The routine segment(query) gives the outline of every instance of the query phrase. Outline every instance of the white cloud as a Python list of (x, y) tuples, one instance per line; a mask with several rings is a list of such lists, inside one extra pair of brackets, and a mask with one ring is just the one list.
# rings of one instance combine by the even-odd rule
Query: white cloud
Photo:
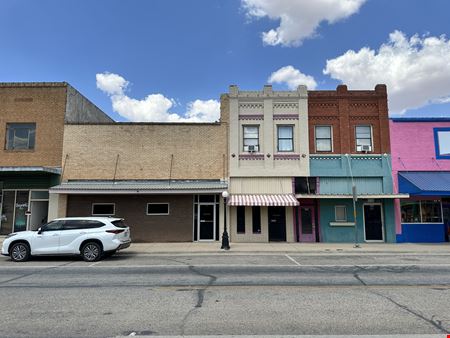
[(351, 50), (336, 58), (328, 60), (324, 73), (343, 82), (353, 89), (372, 88), (379, 83), (387, 84), (390, 111), (394, 113), (403, 113), (406, 109), (417, 108), (432, 103), (445, 103), (450, 94), (450, 41), (444, 36), (437, 37), (429, 36), (421, 37), (415, 35), (408, 39), (401, 31), (395, 31), (389, 35), (389, 41), (381, 46), (378, 51), (365, 47), (356, 52)]
[(249, 17), (254, 17), (258, 18), (267, 17), (273, 20), (281, 20), (278, 27), (262, 33), (263, 42), (268, 45), (299, 46), (305, 38), (314, 36), (319, 25), (325, 21), (331, 24), (344, 19), (356, 13), (366, 0), (241, 0), (244, 9)]
[(106, 73), (102, 73), (96, 74), (96, 84), (99, 89), (103, 91), (109, 95), (122, 95), (129, 84), (129, 82), (119, 75), (105, 72)]
[(300, 85), (306, 85), (310, 89), (314, 89), (318, 86), (313, 76), (303, 74), (299, 70), (294, 68), (294, 67), (290, 65), (281, 68), (276, 71), (272, 73), (268, 80), (269, 83), (286, 83), (289, 89), (294, 90)]
[(215, 100), (197, 100), (187, 103), (187, 109), (186, 116), (182, 116), (178, 114), (170, 112), (170, 109), (178, 104), (174, 99), (165, 97), (163, 94), (151, 94), (142, 99), (138, 99), (132, 98), (125, 94), (129, 82), (119, 75), (105, 72), (96, 74), (96, 79), (97, 87), (105, 93), (111, 98), (113, 110), (130, 121), (135, 122), (214, 122), (220, 119), (220, 103)]

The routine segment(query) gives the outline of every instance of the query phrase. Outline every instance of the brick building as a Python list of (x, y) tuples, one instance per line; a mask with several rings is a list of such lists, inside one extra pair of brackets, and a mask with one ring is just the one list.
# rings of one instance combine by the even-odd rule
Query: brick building
[(63, 151), (64, 127), (67, 123), (88, 122), (107, 122), (112, 120), (99, 109), (68, 84), (63, 83), (0, 83), (0, 139), (5, 141), (0, 151), (0, 234), (29, 229), (35, 229), (47, 220), (49, 197), (48, 191), (49, 187), (58, 183), (62, 169), (62, 155)]
[[(309, 140), (310, 154), (310, 177), (308, 183), (297, 179), (295, 187), (296, 195), (300, 202), (298, 221), (300, 241), (305, 227), (310, 233), (312, 228), (315, 235), (312, 241), (339, 242), (365, 241), (370, 242), (396, 242), (393, 199), (406, 196), (393, 194), (391, 166), (387, 93), (385, 85), (377, 85), (374, 90), (347, 90), (346, 85), (339, 85), (335, 91), (308, 91)], [(356, 209), (353, 208), (353, 186), (355, 186), (357, 198)]]
[[(90, 216), (95, 215), (123, 217), (131, 228), (132, 239), (136, 242), (207, 241), (219, 240), (223, 221), (223, 205), (220, 193), (226, 189), (227, 165), (227, 136), (228, 116), (222, 108), (221, 121), (214, 123), (72, 123), (66, 125), (62, 155), (64, 159), (63, 168), (62, 183), (50, 189), (50, 217), (79, 216)], [(222, 107), (227, 106), (224, 101)]]

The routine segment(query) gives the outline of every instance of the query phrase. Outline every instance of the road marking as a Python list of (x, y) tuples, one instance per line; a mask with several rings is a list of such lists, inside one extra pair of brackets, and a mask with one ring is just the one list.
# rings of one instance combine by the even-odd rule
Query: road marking
[(286, 257), (297, 265), (300, 266), (301, 266), (301, 264), (297, 262), (297, 261), (287, 254), (285, 254)]
[(96, 261), (98, 262), (95, 262), (89, 265), (89, 267), (91, 267), (95, 266), (100, 263), (102, 262), (100, 261)]

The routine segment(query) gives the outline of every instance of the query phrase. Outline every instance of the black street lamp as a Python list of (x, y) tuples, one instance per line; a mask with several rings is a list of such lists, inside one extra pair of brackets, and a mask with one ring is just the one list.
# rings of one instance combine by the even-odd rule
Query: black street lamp
[(223, 190), (222, 195), (224, 202), (224, 231), (222, 235), (222, 244), (221, 249), (228, 250), (230, 249), (229, 240), (229, 236), (227, 230), (227, 222), (226, 218), (227, 210), (227, 199), (229, 195), (230, 194), (226, 191), (224, 191)]

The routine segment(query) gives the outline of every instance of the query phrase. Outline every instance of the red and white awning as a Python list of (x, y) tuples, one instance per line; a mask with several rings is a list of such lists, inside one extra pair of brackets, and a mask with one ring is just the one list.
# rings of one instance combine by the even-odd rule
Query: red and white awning
[(298, 206), (299, 203), (293, 194), (277, 194), (265, 195), (231, 195), (228, 202), (228, 205), (233, 206)]

